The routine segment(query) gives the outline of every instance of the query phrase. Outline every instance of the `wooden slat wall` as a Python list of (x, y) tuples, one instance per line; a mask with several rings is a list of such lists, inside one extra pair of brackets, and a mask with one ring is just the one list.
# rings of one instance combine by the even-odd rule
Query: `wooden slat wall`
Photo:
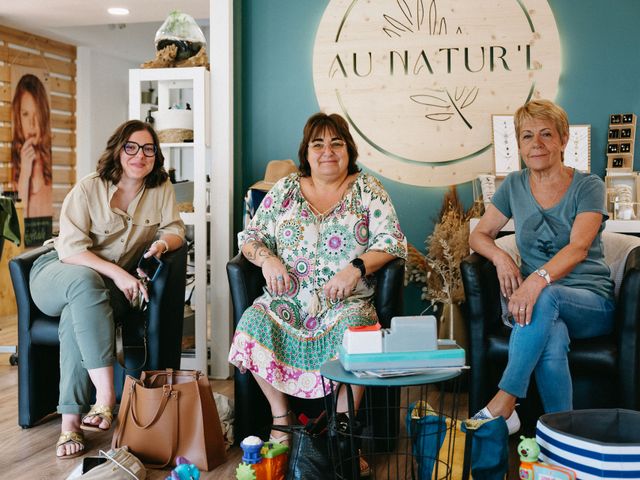
[(10, 143), (12, 138), (11, 121), (11, 66), (16, 65), (43, 69), (49, 71), (49, 85), (51, 109), (53, 179), (54, 183), (53, 193), (54, 209), (54, 231), (57, 230), (57, 222), (62, 201), (76, 180), (76, 113), (76, 47), (8, 27), (0, 25), (0, 183), (4, 189), (9, 188), (10, 176)]

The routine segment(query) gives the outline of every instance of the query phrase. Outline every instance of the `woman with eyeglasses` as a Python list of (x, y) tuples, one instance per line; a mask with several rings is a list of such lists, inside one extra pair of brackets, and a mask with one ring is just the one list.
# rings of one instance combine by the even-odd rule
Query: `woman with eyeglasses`
[[(120, 125), (109, 139), (105, 150), (98, 162), (96, 172), (80, 180), (67, 195), (63, 203), (59, 219), (60, 232), (54, 243), (55, 249), (36, 260), (30, 273), (30, 286), (34, 303), (46, 314), (60, 317), (60, 389), (58, 411), (62, 416), (61, 434), (56, 446), (56, 456), (64, 460), (84, 454), (85, 445), (83, 431), (107, 431), (112, 424), (115, 399), (113, 371), (114, 355), (114, 313), (127, 308), (140, 294), (149, 299), (144, 283), (133, 274), (137, 262), (141, 255), (158, 257), (182, 246), (185, 230), (177, 208), (173, 188), (163, 167), (164, 158), (160, 150), (158, 137), (150, 125), (133, 119)], [(95, 403), (89, 410), (92, 383), (96, 390)]]
[[(244, 256), (261, 269), (266, 282), (266, 291), (244, 313), (236, 329), (228, 360), (241, 370), (251, 372), (269, 401), (274, 424), (287, 425), (293, 420), (288, 406), (287, 395), (304, 398), (318, 398), (324, 396), (320, 365), (335, 357), (345, 331), (350, 326), (375, 325), (377, 317), (373, 302), (374, 286), (371, 275), (393, 258), (406, 258), (407, 246), (391, 201), (380, 182), (371, 175), (362, 173), (356, 163), (358, 151), (345, 120), (337, 114), (317, 113), (307, 120), (299, 148), (299, 171), (282, 179), (269, 191), (248, 227), (239, 234), (239, 245)], [(276, 430), (270, 432), (273, 440), (288, 442), (287, 436)], [(347, 411), (346, 399), (340, 398), (337, 411)]]

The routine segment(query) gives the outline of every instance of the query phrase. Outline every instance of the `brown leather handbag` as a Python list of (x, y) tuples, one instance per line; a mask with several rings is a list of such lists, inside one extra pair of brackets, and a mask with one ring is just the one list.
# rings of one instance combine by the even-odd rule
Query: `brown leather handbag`
[(208, 471), (223, 463), (226, 455), (223, 436), (218, 414), (208, 378), (199, 371), (191, 370), (185, 371), (168, 369), (155, 371), (143, 371), (139, 380), (131, 376), (126, 376), (118, 418), (118, 424), (112, 440), (112, 449), (127, 445), (132, 453), (139, 458), (149, 467), (160, 468), (176, 464), (175, 458), (182, 455), (201, 470)]

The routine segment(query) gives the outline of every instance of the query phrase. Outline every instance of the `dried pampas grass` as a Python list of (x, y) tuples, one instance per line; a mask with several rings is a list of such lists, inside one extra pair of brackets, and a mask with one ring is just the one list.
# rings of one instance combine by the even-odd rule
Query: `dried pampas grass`
[(443, 204), (438, 220), (431, 235), (427, 237), (425, 244), (428, 254), (423, 254), (410, 244), (405, 279), (405, 284), (412, 283), (423, 284), (421, 299), (429, 301), (432, 307), (437, 303), (458, 303), (464, 300), (464, 293), (459, 266), (462, 259), (469, 254), (469, 219), (477, 213), (473, 207), (466, 214), (457, 194), (456, 187), (452, 185), (443, 200)]

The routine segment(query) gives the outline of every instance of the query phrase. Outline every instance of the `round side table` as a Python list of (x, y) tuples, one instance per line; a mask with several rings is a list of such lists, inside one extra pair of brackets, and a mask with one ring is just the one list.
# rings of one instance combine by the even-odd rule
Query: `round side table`
[[(338, 359), (324, 363), (320, 371), (325, 380), (325, 399), (329, 422), (330, 451), (336, 479), (349, 480), (362, 478), (427, 480), (452, 478), (452, 471), (459, 401), (459, 370), (447, 370), (417, 375), (380, 378), (376, 377), (360, 377), (344, 369)], [(364, 394), (357, 409), (359, 390), (353, 386), (364, 387)]]

